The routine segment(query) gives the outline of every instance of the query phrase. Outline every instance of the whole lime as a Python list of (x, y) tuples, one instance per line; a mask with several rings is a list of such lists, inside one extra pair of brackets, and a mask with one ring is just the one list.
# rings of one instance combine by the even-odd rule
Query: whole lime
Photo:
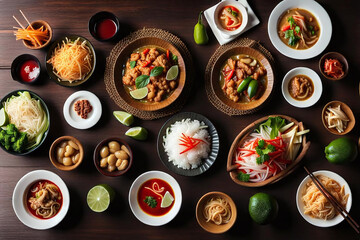
[(358, 150), (357, 145), (352, 139), (344, 137), (333, 140), (328, 146), (325, 147), (325, 155), (327, 159), (330, 163), (341, 164), (343, 164), (351, 162), (355, 160), (358, 154)]
[(249, 201), (249, 213), (251, 217), (256, 223), (261, 224), (267, 224), (271, 222), (271, 221), (275, 219), (278, 213), (278, 204), (276, 199), (272, 196), (268, 194), (264, 193), (257, 193), (251, 197)]

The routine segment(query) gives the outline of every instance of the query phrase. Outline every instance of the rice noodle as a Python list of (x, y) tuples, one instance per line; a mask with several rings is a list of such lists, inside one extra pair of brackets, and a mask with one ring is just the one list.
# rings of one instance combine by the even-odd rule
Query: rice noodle
[(203, 214), (206, 220), (206, 222), (210, 222), (211, 221), (217, 225), (219, 225), (224, 224), (229, 222), (231, 218), (231, 209), (230, 205), (227, 200), (221, 197), (217, 197), (215, 198), (211, 198), (205, 205), (203, 212)]

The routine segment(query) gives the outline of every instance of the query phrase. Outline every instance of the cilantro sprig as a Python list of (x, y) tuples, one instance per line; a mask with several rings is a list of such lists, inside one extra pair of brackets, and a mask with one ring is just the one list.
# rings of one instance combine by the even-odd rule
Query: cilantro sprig
[(146, 196), (144, 200), (145, 203), (152, 208), (155, 208), (157, 205), (157, 201), (154, 197), (150, 196)]
[(237, 177), (240, 181), (247, 182), (249, 181), (250, 177), (250, 175), (242, 172), (238, 172), (240, 173), (237, 175)]
[(259, 165), (264, 163), (265, 162), (270, 160), (269, 152), (270, 153), (275, 152), (276, 148), (275, 146), (270, 144), (266, 145), (265, 141), (263, 140), (259, 140), (258, 142), (258, 146), (255, 148), (256, 152), (256, 153), (260, 156), (256, 158), (256, 163)]

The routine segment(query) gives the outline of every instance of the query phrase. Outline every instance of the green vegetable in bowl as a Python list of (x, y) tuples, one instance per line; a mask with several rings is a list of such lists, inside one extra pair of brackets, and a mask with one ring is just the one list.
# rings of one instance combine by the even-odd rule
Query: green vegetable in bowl
[(16, 152), (20, 153), (24, 150), (26, 145), (28, 141), (27, 134), (23, 132), (19, 132), (19, 131), (15, 126), (14, 124), (9, 124), (5, 127), (3, 127), (0, 133), (0, 142), (4, 147), (7, 150), (12, 150)]

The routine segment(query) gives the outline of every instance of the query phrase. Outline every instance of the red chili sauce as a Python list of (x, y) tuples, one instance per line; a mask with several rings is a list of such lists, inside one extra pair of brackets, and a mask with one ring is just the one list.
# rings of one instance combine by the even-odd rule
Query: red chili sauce
[(102, 20), (96, 24), (95, 29), (96, 35), (101, 39), (105, 40), (110, 38), (114, 36), (117, 30), (117, 27), (114, 21), (110, 19), (105, 19), (103, 20)]
[(26, 60), (28, 61), (24, 61), (20, 67), (20, 77), (22, 81), (26, 82), (30, 82), (36, 79), (40, 73), (40, 68), (37, 62), (33, 60)]
[[(170, 211), (174, 204), (176, 200), (177, 199), (174, 199), (174, 200), (170, 206), (165, 208), (161, 208), (161, 203), (162, 199), (159, 195), (164, 196), (167, 190), (174, 198), (175, 198), (174, 192), (170, 185), (165, 181), (164, 180), (155, 178), (156, 179), (151, 179), (142, 184), (139, 189), (138, 192), (137, 198), (140, 208), (146, 213), (153, 216), (161, 216), (166, 214)], [(156, 201), (156, 207), (152, 207), (148, 205), (145, 201), (146, 197), (153, 197)], [(152, 190), (156, 190), (158, 194), (154, 193)], [(148, 188), (153, 189), (151, 190)]]
[(48, 180), (40, 180), (32, 185), (29, 189), (28, 193), (27, 194), (26, 201), (27, 207), (30, 213), (37, 218), (42, 219), (48, 219), (50, 218), (45, 218), (40, 215), (38, 215), (36, 214), (36, 210), (34, 210), (31, 208), (31, 204), (29, 201), (29, 200), (31, 197), (35, 197), (36, 199), (36, 193), (41, 190), (41, 185), (45, 186), (43, 185), (46, 183), (55, 185), (58, 189), (59, 194), (59, 198), (55, 200), (54, 201), (58, 202), (60, 205), (60, 207), (58, 211), (54, 216), (50, 217), (51, 218), (57, 215), (59, 212), (61, 208), (63, 203), (63, 199), (61, 191), (59, 187), (54, 183)]

